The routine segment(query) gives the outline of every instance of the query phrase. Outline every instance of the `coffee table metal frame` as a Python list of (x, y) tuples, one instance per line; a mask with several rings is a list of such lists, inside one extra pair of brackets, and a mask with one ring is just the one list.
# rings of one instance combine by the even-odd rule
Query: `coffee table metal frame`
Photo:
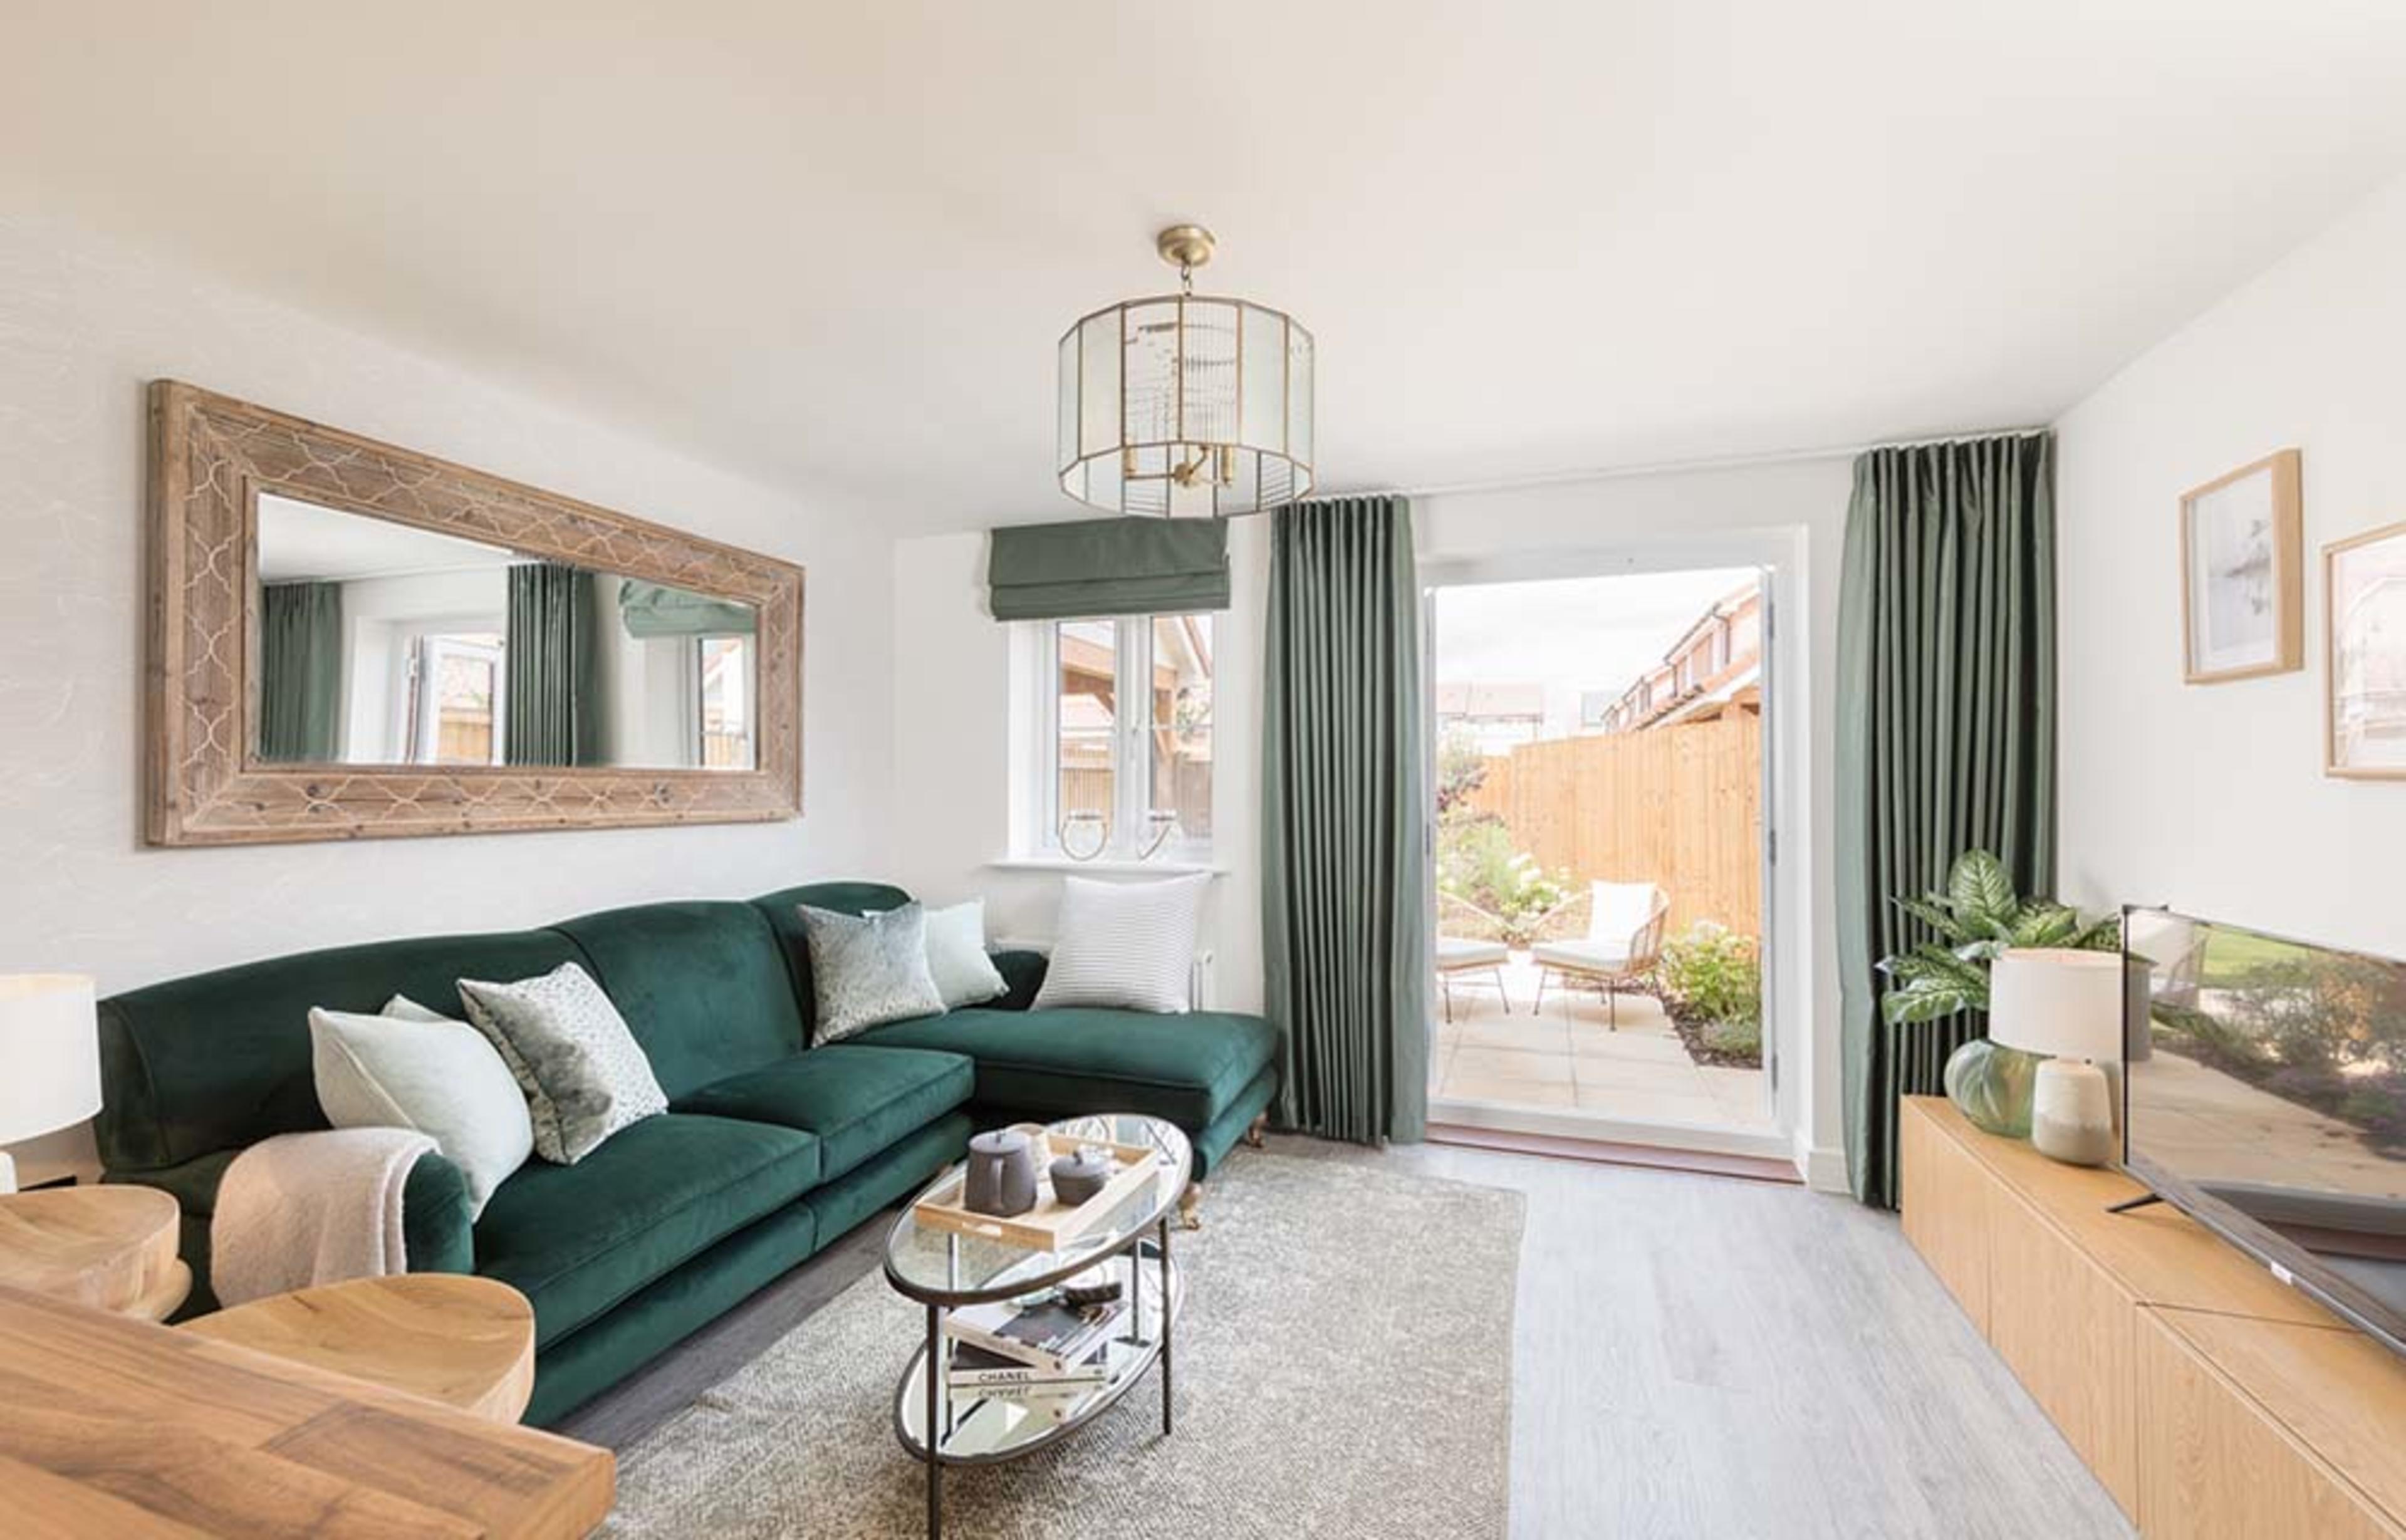
[[(897, 1266), (897, 1246), (928, 1234), (913, 1216), (918, 1197), (954, 1179), (954, 1168), (941, 1174), (907, 1205), (887, 1238), (884, 1268), (890, 1286), (924, 1306), (926, 1336), (897, 1384), (893, 1425), (905, 1450), (926, 1464), (927, 1535), (934, 1540), (941, 1534), (943, 1466), (999, 1463), (1048, 1447), (1116, 1405), (1157, 1362), (1160, 1365), (1162, 1433), (1174, 1432), (1172, 1329), (1185, 1294), (1182, 1274), (1171, 1253), (1171, 1235), (1179, 1201), (1192, 1182), (1193, 1151), (1182, 1130), (1163, 1120), (1118, 1113), (1121, 1122), (1141, 1121), (1170, 1177), (1154, 1184), (1153, 1198), (1116, 1238), (1028, 1272), (1007, 1266), (984, 1284), (965, 1286), (958, 1281), (963, 1242), (973, 1237), (946, 1236), (946, 1283), (935, 1286)], [(1033, 1418), (990, 1448), (949, 1453), (944, 1447), (981, 1403), (955, 1404), (941, 1367), (950, 1361), (943, 1319), (953, 1309), (1035, 1293), (1097, 1268), (1113, 1268), (1125, 1259), (1130, 1315), (1127, 1332), (1102, 1349), (1129, 1349), (1120, 1373), (1097, 1387), (1067, 1416), (1038, 1428)], [(1074, 1126), (1085, 1119), (1070, 1119), (1056, 1126)], [(940, 1429), (941, 1436), (926, 1437), (923, 1431)], [(1029, 1259), (1054, 1254), (1029, 1251)]]

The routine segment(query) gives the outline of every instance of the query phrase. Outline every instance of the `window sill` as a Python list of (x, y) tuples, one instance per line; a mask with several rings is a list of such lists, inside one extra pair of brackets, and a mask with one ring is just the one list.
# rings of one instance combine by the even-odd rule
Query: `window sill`
[(1227, 875), (1227, 868), (1209, 862), (1164, 857), (1143, 861), (1101, 857), (1084, 861), (1053, 855), (998, 858), (984, 863), (990, 869), (1104, 874), (1116, 876), (1159, 874), (1164, 875), (1207, 874), (1216, 878)]

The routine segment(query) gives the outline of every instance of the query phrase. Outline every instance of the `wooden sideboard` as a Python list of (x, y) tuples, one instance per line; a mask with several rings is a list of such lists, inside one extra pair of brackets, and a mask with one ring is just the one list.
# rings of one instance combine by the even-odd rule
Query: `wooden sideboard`
[(2060, 1166), (2028, 1146), (1978, 1131), (1941, 1097), (1908, 1097), (1902, 1113), (1903, 1223), (1908, 1239), (2143, 1533), (2164, 1540), (2257, 1540), (2260, 1536), (2406, 1539), (2406, 1363), (2274, 1277), (2263, 1266), (2166, 1204), (2118, 1215), (2106, 1208), (2145, 1190), (2121, 1172)]
[(535, 1430), (502, 1425), (432, 1401), (190, 1334), (0, 1286), (0, 1532), (11, 1535), (130, 1540), (205, 1537), (455, 1537), (459, 1540), (573, 1540), (598, 1526), (613, 1504), (616, 1463), (608, 1451)]

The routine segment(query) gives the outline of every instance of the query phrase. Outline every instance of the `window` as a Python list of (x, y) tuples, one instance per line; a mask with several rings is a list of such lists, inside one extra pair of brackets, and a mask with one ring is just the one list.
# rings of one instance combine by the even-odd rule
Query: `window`
[(703, 768), (750, 770), (755, 765), (752, 740), (750, 637), (741, 635), (698, 637), (695, 646), (696, 678), (695, 762)]
[(502, 762), (502, 706), (504, 683), (502, 637), (490, 633), (429, 634), (418, 636), (408, 663), (408, 763), (439, 765), (496, 764)]
[(1210, 615), (1174, 615), (1108, 620), (1069, 620), (1037, 627), (1039, 694), (1045, 719), (1036, 736), (1030, 804), (1040, 851), (1127, 859), (1172, 852), (1193, 858), (1208, 854), (1212, 829), (1213, 621)]

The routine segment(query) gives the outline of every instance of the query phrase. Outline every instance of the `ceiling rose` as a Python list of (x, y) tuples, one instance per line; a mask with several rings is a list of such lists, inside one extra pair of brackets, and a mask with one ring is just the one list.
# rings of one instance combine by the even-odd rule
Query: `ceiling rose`
[(1156, 249), (1180, 274), (1180, 292), (1122, 302), (1083, 317), (1064, 334), (1059, 345), (1058, 472), (1064, 491), (1078, 501), (1111, 512), (1154, 516), (1224, 516), (1252, 513), (1299, 499), (1313, 487), (1313, 338), (1286, 314), (1237, 298), (1194, 294), (1193, 272), (1211, 260), (1215, 238), (1199, 225), (1178, 225), (1158, 233)]

